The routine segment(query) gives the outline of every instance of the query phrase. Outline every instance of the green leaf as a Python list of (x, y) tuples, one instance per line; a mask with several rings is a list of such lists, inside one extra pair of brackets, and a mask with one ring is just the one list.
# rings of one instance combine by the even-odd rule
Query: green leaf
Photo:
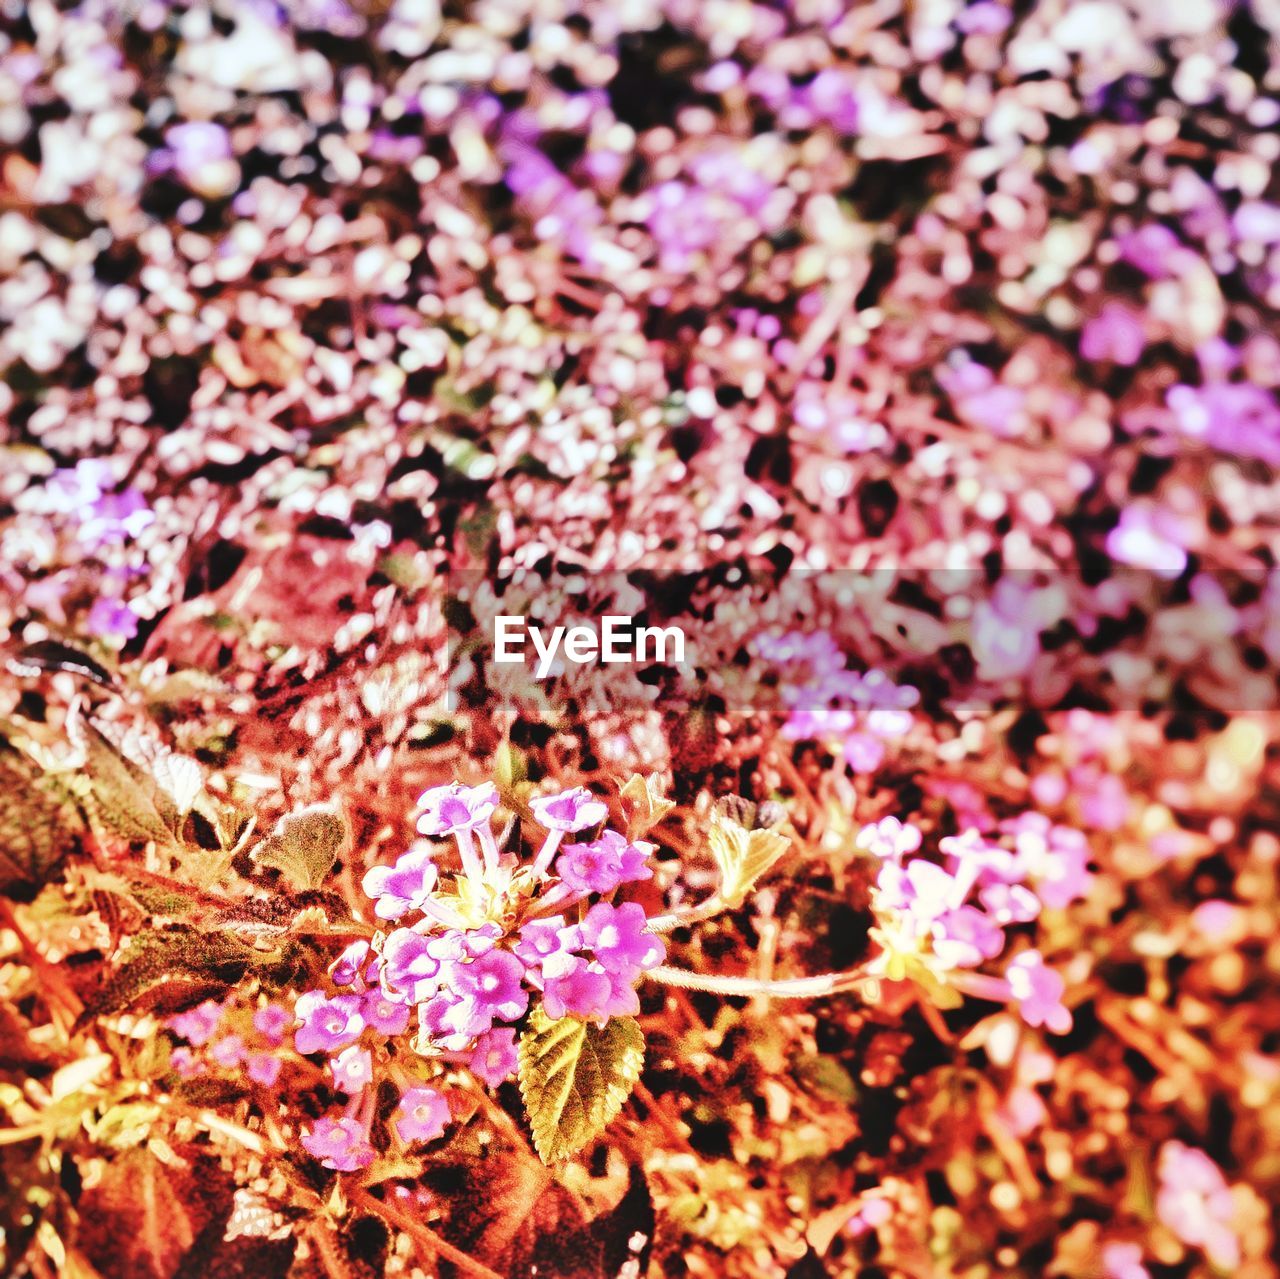
[(644, 1057), (644, 1036), (637, 1022), (631, 1017), (612, 1018), (602, 1027), (571, 1016), (552, 1021), (538, 1004), (519, 1044), (519, 1083), (538, 1156), (547, 1164), (570, 1158), (592, 1141), (620, 1110), (640, 1076)]
[(740, 907), (759, 879), (773, 867), (789, 848), (790, 838), (772, 829), (748, 829), (730, 817), (718, 812), (712, 812), (708, 843), (721, 874), (720, 895), (730, 908)]
[(347, 844), (350, 829), (341, 810), (327, 805), (315, 805), (284, 815), (267, 838), (253, 848), (250, 856), (256, 864), (280, 870), (294, 887), (305, 890), (319, 889)]
[(662, 797), (653, 778), (634, 774), (620, 790), (619, 798), (626, 820), (626, 836), (631, 841), (642, 838), (675, 807), (675, 803)]

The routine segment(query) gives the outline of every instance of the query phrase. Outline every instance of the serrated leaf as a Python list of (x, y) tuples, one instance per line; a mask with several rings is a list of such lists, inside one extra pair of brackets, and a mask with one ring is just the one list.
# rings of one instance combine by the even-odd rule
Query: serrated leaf
[(165, 1012), (192, 1005), (238, 979), (251, 968), (268, 968), (276, 956), (255, 950), (224, 931), (204, 933), (183, 924), (165, 930), (139, 934), (131, 938), (97, 988), (86, 998), (84, 1010), (77, 1024), (80, 1028), (98, 1016), (138, 1007), (162, 1008)]
[(535, 1008), (519, 1044), (519, 1083), (538, 1156), (547, 1164), (573, 1157), (601, 1132), (622, 1107), (640, 1077), (644, 1056), (644, 1036), (633, 1017), (611, 1018), (603, 1027), (572, 1017), (551, 1020), (540, 1005)]
[(153, 779), (139, 766), (128, 762), (96, 727), (89, 725), (83, 731), (86, 754), (84, 772), (87, 782), (87, 793), (83, 797), (91, 812), (91, 820), (95, 819), (110, 833), (129, 840), (147, 840), (169, 850), (175, 846), (173, 834), (163, 819), (156, 801), (157, 788)]
[(60, 858), (78, 843), (84, 827), (76, 810), (42, 779), (40, 767), (0, 737), (0, 892), (13, 893), (22, 887), (30, 890), (41, 887)]
[(315, 805), (285, 815), (266, 838), (252, 849), (250, 856), (255, 863), (281, 871), (295, 887), (306, 890), (319, 888), (346, 846), (349, 833), (345, 818), (339, 809), (325, 805)]
[(619, 798), (626, 820), (626, 835), (629, 842), (642, 838), (675, 807), (674, 802), (663, 798), (659, 792), (654, 778), (634, 774), (620, 790)]
[(732, 908), (740, 907), (759, 879), (773, 867), (790, 847), (790, 838), (772, 829), (747, 829), (732, 818), (718, 812), (713, 812), (708, 837), (708, 845), (721, 873), (720, 897)]

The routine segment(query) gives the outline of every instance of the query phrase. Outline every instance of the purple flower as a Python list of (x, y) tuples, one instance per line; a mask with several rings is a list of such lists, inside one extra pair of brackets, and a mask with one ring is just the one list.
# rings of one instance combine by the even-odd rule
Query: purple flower
[[(419, 847), (402, 854), (393, 866), (374, 866), (365, 875), (361, 884), (365, 894), (375, 901), (374, 913), (379, 919), (396, 920), (412, 909), (419, 909), (435, 888), (438, 873), (429, 847)], [(457, 800), (447, 799), (444, 805), (457, 804)]]
[(546, 829), (566, 833), (575, 833), (597, 824), (607, 816), (607, 806), (585, 787), (578, 787), (550, 796), (542, 796), (532, 799), (530, 806), (537, 821)]
[(515, 1030), (507, 1027), (495, 1027), (478, 1038), (469, 1060), (469, 1068), (491, 1088), (495, 1088), (514, 1074), (518, 1065), (518, 1055)]
[(93, 547), (119, 544), (136, 537), (154, 522), (155, 516), (141, 491), (129, 488), (117, 494), (106, 493), (97, 498), (80, 516), (80, 522), (76, 532), (77, 539), (83, 544)]
[(863, 826), (855, 840), (856, 847), (865, 849), (884, 860), (900, 860), (904, 854), (916, 851), (921, 846), (922, 838), (920, 830), (910, 822), (905, 824), (895, 817), (888, 816), (875, 823)]
[(295, 1006), (295, 1016), (299, 1027), (294, 1034), (296, 1051), (304, 1055), (320, 1051), (332, 1051), (357, 1041), (366, 1024), (360, 1012), (361, 1000), (358, 995), (341, 995), (329, 1000), (319, 990), (311, 990), (300, 996)]
[(652, 872), (646, 863), (653, 846), (645, 843), (632, 844), (616, 831), (605, 830), (597, 840), (564, 848), (556, 861), (556, 871), (562, 881), (573, 891), (583, 893), (609, 893), (623, 883), (651, 878)]
[(446, 1097), (436, 1089), (424, 1085), (407, 1088), (402, 1094), (396, 1112), (395, 1126), (399, 1137), (406, 1142), (435, 1140), (443, 1134), (452, 1118)]
[(356, 1094), (372, 1081), (372, 1057), (368, 1049), (363, 1049), (353, 1044), (328, 1061), (329, 1067), (335, 1083), (338, 1089), (348, 1094)]
[(170, 1058), (170, 1063), (174, 1071), (182, 1078), (194, 1078), (206, 1072), (205, 1064), (199, 1060), (188, 1046), (183, 1045), (173, 1048)]
[(122, 600), (103, 597), (97, 597), (85, 619), (86, 627), (90, 634), (103, 639), (127, 642), (137, 635), (139, 618)]
[(863, 774), (875, 772), (883, 761), (886, 753), (883, 742), (877, 737), (867, 733), (850, 733), (842, 742), (842, 753), (846, 764), (854, 773)]
[(422, 811), (417, 827), (420, 833), (430, 836), (443, 836), (472, 830), (488, 822), (498, 805), (499, 799), (496, 787), (490, 782), (470, 788), (454, 782), (427, 790), (419, 797), (418, 804)]
[(217, 1064), (229, 1069), (233, 1069), (241, 1064), (246, 1054), (246, 1048), (243, 1038), (236, 1034), (231, 1034), (222, 1037), (214, 1042), (209, 1049), (209, 1055)]
[(165, 134), (165, 141), (171, 153), (175, 169), (185, 182), (198, 178), (204, 166), (228, 160), (232, 157), (230, 138), (223, 126), (209, 121), (188, 121), (169, 127)]
[(184, 1038), (193, 1046), (201, 1046), (213, 1037), (221, 1020), (223, 1009), (222, 1004), (212, 1000), (206, 1000), (194, 1008), (170, 1018), (167, 1023), (168, 1027), (177, 1034)]
[(555, 1019), (571, 1014), (583, 1017), (599, 1017), (607, 1015), (604, 1011), (613, 991), (609, 976), (599, 963), (589, 963), (580, 957), (564, 953), (547, 962), (544, 968), (543, 1003), (547, 1015)]
[(507, 951), (494, 949), (465, 964), (454, 965), (452, 972), (454, 992), (469, 1001), (491, 1019), (513, 1021), (524, 1013), (528, 1004), (528, 995), (523, 986), (524, 966), (516, 956)]
[(431, 953), (431, 940), (410, 929), (401, 928), (393, 931), (386, 937), (383, 945), (381, 974), (383, 982), (391, 991), (410, 995), (414, 1003), (419, 1001), (418, 989), (421, 983), (430, 983), (440, 972), (440, 959)]
[(266, 1087), (273, 1087), (278, 1079), (283, 1065), (279, 1058), (270, 1053), (253, 1053), (245, 1059), (245, 1071), (252, 1080)]
[(374, 1156), (367, 1129), (354, 1118), (344, 1117), (339, 1119), (323, 1118), (317, 1120), (311, 1130), (302, 1134), (300, 1140), (307, 1152), (327, 1167), (340, 1171), (350, 1171), (369, 1166)]
[(1031, 881), (1044, 905), (1053, 909), (1063, 908), (1087, 895), (1093, 876), (1088, 872), (1089, 850), (1083, 833), (1072, 828), (1052, 823), (1042, 814), (1029, 812), (1002, 824), (1002, 830), (1014, 835), (1018, 879)]
[(371, 952), (369, 941), (358, 939), (347, 946), (338, 958), (329, 969), (329, 974), (336, 986), (344, 987), (356, 985), (361, 989), (363, 985), (363, 970)]
[(569, 950), (571, 942), (576, 940), (574, 931), (566, 927), (563, 914), (527, 922), (520, 930), (519, 939), (513, 948), (514, 952), (527, 966), (531, 978), (536, 978), (548, 959)]
[(984, 907), (999, 924), (1004, 925), (1029, 922), (1039, 916), (1042, 904), (1040, 898), (1028, 888), (1019, 884), (993, 883), (980, 889), (979, 897)]
[(878, 905), (914, 918), (919, 923), (918, 931), (927, 932), (932, 923), (962, 903), (967, 891), (964, 881), (931, 862), (917, 858), (904, 867), (890, 861), (882, 865), (877, 880)]
[(407, 1003), (394, 1001), (379, 989), (373, 988), (363, 993), (361, 1007), (361, 1014), (367, 1024), (382, 1035), (391, 1036), (398, 1036), (407, 1029), (410, 1013), (410, 1007)]
[(635, 978), (641, 971), (653, 968), (662, 962), (666, 955), (665, 945), (659, 938), (647, 932), (647, 916), (639, 904), (630, 901), (617, 907), (605, 901), (592, 906), (581, 924), (576, 927), (576, 938), (582, 947), (591, 949), (596, 959), (607, 972)]
[(941, 962), (948, 967), (976, 967), (986, 959), (994, 958), (1003, 949), (1004, 935), (999, 923), (989, 915), (972, 906), (964, 905), (945, 913), (934, 922), (932, 928), (932, 950)]
[(1107, 361), (1124, 366), (1136, 365), (1142, 357), (1146, 340), (1141, 314), (1121, 302), (1109, 301), (1084, 325), (1080, 340), (1080, 354), (1084, 359), (1092, 361)]
[(54, 471), (45, 482), (41, 496), (42, 505), (51, 513), (81, 517), (115, 482), (110, 464), (105, 459), (87, 458), (78, 461), (73, 468), (61, 468)]
[(1046, 965), (1038, 950), (1028, 950), (1011, 961), (1005, 971), (1012, 998), (1018, 1005), (1023, 1020), (1030, 1026), (1043, 1026), (1055, 1034), (1066, 1034), (1072, 1027), (1072, 1015), (1060, 1000), (1066, 985), (1060, 974)]
[(253, 1027), (274, 1047), (282, 1043), (291, 1019), (288, 1010), (280, 1005), (271, 1003), (255, 1011), (253, 1018)]
[(270, 1052), (251, 1052), (244, 1061), (244, 1072), (256, 1083), (260, 1083), (265, 1088), (274, 1088), (276, 1079), (280, 1079), (280, 1069), (284, 1064), (279, 1058)]

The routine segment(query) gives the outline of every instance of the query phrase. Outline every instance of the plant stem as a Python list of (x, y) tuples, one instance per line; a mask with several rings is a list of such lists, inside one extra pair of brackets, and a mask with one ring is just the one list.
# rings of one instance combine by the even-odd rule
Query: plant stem
[(356, 1189), (350, 1193), (350, 1202), (361, 1207), (367, 1211), (380, 1216), (388, 1223), (408, 1235), (420, 1246), (433, 1251), (460, 1269), (481, 1279), (503, 1279), (495, 1271), (450, 1244), (428, 1227), (417, 1221), (399, 1209), (374, 1196), (367, 1189)]
[(866, 998), (878, 998), (879, 984), (875, 978), (856, 972), (832, 973), (803, 978), (764, 980), (742, 977), (705, 975), (667, 966), (660, 966), (648, 971), (647, 976), (661, 983), (685, 989), (729, 996), (787, 998), (810, 998), (857, 990), (861, 987)]
[(648, 922), (648, 931), (652, 933), (663, 933), (704, 921), (725, 910), (727, 905), (718, 894), (714, 894), (698, 906), (675, 910), (666, 914), (652, 917)]

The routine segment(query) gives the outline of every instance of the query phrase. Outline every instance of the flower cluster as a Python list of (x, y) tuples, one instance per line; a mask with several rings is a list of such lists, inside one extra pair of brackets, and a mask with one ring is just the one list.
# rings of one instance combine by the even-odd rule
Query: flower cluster
[(1062, 1001), (1065, 982), (1036, 948), (1022, 950), (1006, 964), (1003, 979), (972, 971), (1001, 955), (1006, 945), (1006, 928), (1035, 921), (1043, 908), (1061, 908), (1085, 895), (1089, 881), (1088, 848), (1081, 832), (1052, 823), (1040, 813), (1025, 813), (999, 826), (1013, 848), (987, 839), (976, 827), (938, 840), (945, 867), (922, 856), (907, 857), (921, 848), (922, 834), (915, 826), (890, 816), (860, 830), (856, 844), (882, 859), (872, 898), (878, 924), (874, 933), (883, 950), (877, 969), (890, 978), (923, 977), (977, 997), (1012, 1002), (1027, 1023), (1061, 1034), (1069, 1030), (1073, 1019)]
[[(496, 786), (450, 784), (430, 789), (419, 798), (418, 841), (392, 864), (372, 867), (362, 882), (375, 914), (390, 930), (350, 944), (329, 969), (335, 991), (309, 990), (297, 998), (294, 1046), (303, 1055), (323, 1054), (335, 1088), (349, 1097), (344, 1115), (320, 1121), (303, 1140), (307, 1148), (328, 1166), (341, 1169), (363, 1166), (372, 1158), (368, 1123), (376, 1074), (389, 1072), (402, 1089), (396, 1131), (403, 1142), (427, 1141), (439, 1136), (447, 1119), (447, 1103), (406, 1068), (395, 1044), (414, 1026), (413, 1049), (427, 1061), (464, 1066), (491, 1088), (512, 1077), (517, 1066), (517, 1031), (537, 1000), (552, 1020), (571, 1016), (601, 1022), (640, 1011), (636, 983), (665, 958), (665, 944), (648, 930), (647, 912), (637, 902), (607, 900), (620, 886), (652, 877), (647, 861), (652, 847), (600, 826), (608, 815), (605, 803), (584, 787), (532, 798), (529, 809), (544, 836), (528, 862), (501, 848), (491, 825), (500, 803)], [(444, 850), (431, 840), (453, 839), (459, 868), (443, 869)]]
[(168, 1019), (166, 1025), (173, 1034), (186, 1042), (175, 1047), (170, 1054), (170, 1064), (181, 1077), (191, 1078), (209, 1073), (210, 1068), (242, 1073), (253, 1082), (267, 1088), (275, 1087), (283, 1068), (286, 1054), (283, 1047), (291, 1020), (289, 1012), (282, 1004), (267, 1002), (251, 1009), (239, 1007), (231, 1001), (206, 1000), (195, 1007)]

